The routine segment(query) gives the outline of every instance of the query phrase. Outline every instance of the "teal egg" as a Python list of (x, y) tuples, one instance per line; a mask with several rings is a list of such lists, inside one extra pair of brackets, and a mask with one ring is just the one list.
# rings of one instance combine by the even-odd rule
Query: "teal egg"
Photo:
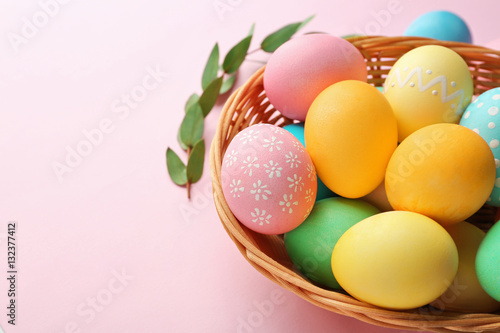
[(483, 93), (474, 100), (466, 109), (460, 121), (460, 125), (464, 126), (478, 133), (489, 145), (494, 155), (496, 167), (496, 179), (494, 187), (488, 199), (487, 203), (493, 206), (500, 207), (500, 112), (500, 88), (494, 88)]
[(491, 297), (500, 302), (500, 224), (498, 221), (487, 233), (480, 245), (476, 255), (476, 261), (475, 263), (477, 276), (480, 283), (483, 288)]
[(380, 212), (377, 208), (359, 199), (350, 199), (339, 197), (331, 197), (316, 202), (309, 216), (301, 225), (284, 235), (284, 241), (286, 250), (290, 258), (299, 271), (312, 281), (322, 286), (333, 289), (337, 289), (341, 288), (333, 274), (331, 266), (331, 256), (334, 248), (339, 238), (352, 226), (362, 220)]
[[(305, 146), (304, 129), (304, 123), (295, 123), (288, 125), (284, 126), (283, 128), (291, 133)], [(339, 196), (333, 192), (323, 183), (318, 176), (317, 188), (317, 192), (316, 201), (330, 197)]]
[(446, 41), (452, 41), (468, 43), (472, 43), (472, 39), (470, 31), (464, 20), (455, 14), (448, 11), (432, 11), (420, 16), (410, 24), (404, 33), (405, 36), (415, 36), (431, 38)]

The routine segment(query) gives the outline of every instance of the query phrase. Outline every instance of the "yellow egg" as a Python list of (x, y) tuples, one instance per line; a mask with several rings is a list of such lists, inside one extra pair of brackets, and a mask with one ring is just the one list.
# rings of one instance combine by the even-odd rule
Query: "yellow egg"
[(372, 86), (364, 82), (352, 80), (347, 80), (333, 84), (318, 95), (312, 104), (308, 112), (305, 123), (305, 140), (308, 151), (312, 159), (319, 177), (329, 189), (343, 197), (352, 198), (358, 198), (367, 194), (374, 190), (383, 180), (386, 167), (390, 157), (397, 145), (397, 129), (396, 120), (389, 104), (382, 93)]
[(435, 45), (428, 45), (413, 49), (402, 56), (393, 66), (388, 74), (384, 86), (384, 94), (391, 105), (397, 118), (399, 142), (415, 131), (430, 124), (441, 123), (458, 123), (463, 112), (471, 101), (473, 90), (473, 81), (466, 62), (454, 51), (446, 47)]
[(380, 307), (397, 310), (403, 310), (415, 308), (425, 305), (439, 297), (450, 285), (456, 274), (458, 266), (458, 256), (457, 249), (451, 237), (441, 225), (429, 218), (415, 212), (391, 211), (371, 216), (356, 224), (345, 232), (338, 241), (332, 253), (332, 270), (336, 279), (343, 289), (357, 299)]
[(484, 232), (475, 226), (467, 222), (462, 222), (445, 228), (453, 239), (458, 249), (459, 263), (457, 274), (453, 282), (443, 295), (431, 303), (434, 307), (444, 310), (462, 312), (493, 312), (500, 309), (500, 303), (487, 294), (481, 286), (478, 279), (475, 268), (475, 261), (478, 248), (485, 236)]
[(394, 209), (417, 212), (427, 216), (437, 221), (443, 225), (449, 225), (463, 221), (475, 213), (487, 200), (495, 183), (496, 168), (492, 151), (486, 142), (475, 132), (465, 127), (459, 125), (442, 123), (428, 126), (416, 131), (405, 139), (394, 152), (387, 167), (385, 182), (388, 200)]

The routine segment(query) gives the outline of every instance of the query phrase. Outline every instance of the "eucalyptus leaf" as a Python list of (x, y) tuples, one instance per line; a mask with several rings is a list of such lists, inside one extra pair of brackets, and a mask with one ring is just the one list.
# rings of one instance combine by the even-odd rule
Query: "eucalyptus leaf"
[(237, 71), (245, 59), (252, 39), (253, 35), (249, 35), (242, 40), (231, 49), (227, 54), (224, 59), (223, 64), (223, 69), (227, 74), (231, 74)]
[(219, 95), (223, 80), (223, 77), (221, 76), (212, 81), (203, 92), (199, 99), (198, 103), (202, 110), (204, 117), (206, 117), (212, 109), (216, 102)]
[(316, 15), (312, 15), (310, 16), (303, 21), (302, 22), (300, 26), (298, 27), (297, 31), (301, 29), (311, 21), (315, 16)]
[(310, 21), (314, 18), (314, 15), (309, 17), (303, 21), (290, 24), (283, 27), (272, 33), (266, 37), (264, 39), (261, 44), (261, 49), (266, 52), (272, 53), (273, 52), (284, 43), (290, 39), (295, 33), (306, 25)]
[(166, 156), (167, 166), (168, 172), (173, 182), (178, 185), (185, 185), (187, 182), (187, 176), (186, 167), (177, 154), (171, 149), (167, 148)]
[(194, 103), (185, 115), (180, 127), (180, 139), (182, 143), (186, 146), (191, 147), (203, 136), (204, 124), (204, 117), (201, 108), (198, 103)]
[(180, 131), (180, 127), (177, 134), (177, 140), (181, 148), (185, 151), (187, 151), (188, 147), (189, 146), (187, 146), (182, 142), (180, 134), (181, 133)]
[(187, 112), (191, 106), (199, 100), (200, 96), (198, 94), (194, 93), (188, 98), (188, 99), (185, 104), (185, 112)]
[(216, 43), (212, 50), (210, 54), (202, 75), (202, 89), (206, 89), (206, 88), (209, 84), (211, 82), (217, 77), (219, 65), (219, 47), (217, 43)]
[(255, 23), (253, 23), (249, 32), (247, 36), (253, 36), (255, 28)]
[(236, 80), (236, 75), (234, 74), (232, 75), (230, 75), (227, 79), (223, 81), (220, 91), (220, 94), (223, 94), (227, 92), (233, 87)]
[(363, 35), (355, 34), (348, 34), (350, 35), (345, 35), (341, 37), (341, 38), (345, 39), (357, 37), (361, 37)]
[(191, 151), (188, 161), (186, 170), (187, 178), (188, 182), (193, 183), (197, 182), (201, 177), (203, 172), (205, 149), (205, 143), (203, 138), (196, 143)]

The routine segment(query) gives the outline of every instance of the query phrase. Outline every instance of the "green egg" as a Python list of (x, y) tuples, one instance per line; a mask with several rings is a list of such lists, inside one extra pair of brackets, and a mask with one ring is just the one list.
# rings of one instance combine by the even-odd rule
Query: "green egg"
[(476, 257), (476, 273), (479, 281), (484, 290), (493, 298), (498, 301), (500, 301), (500, 223), (496, 222), (486, 235), (478, 249)]
[(309, 279), (315, 283), (324, 287), (335, 289), (341, 288), (333, 274), (331, 266), (331, 256), (335, 245), (340, 237), (353, 225), (364, 219), (380, 212), (377, 208), (359, 199), (348, 199), (340, 197), (331, 197), (316, 202), (308, 218), (298, 227), (284, 235), (285, 247), (292, 261), (299, 271)]

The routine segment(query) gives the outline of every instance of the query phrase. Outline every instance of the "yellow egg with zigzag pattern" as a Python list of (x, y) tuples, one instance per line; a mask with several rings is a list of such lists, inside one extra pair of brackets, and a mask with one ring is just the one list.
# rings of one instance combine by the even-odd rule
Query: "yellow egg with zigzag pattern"
[(470, 71), (466, 63), (460, 55), (447, 47), (435, 45), (426, 45), (411, 50), (398, 59), (389, 72), (384, 84), (384, 94), (391, 105), (396, 116), (398, 127), (398, 141), (400, 142), (409, 135), (419, 129), (432, 124), (441, 123), (458, 123), (463, 112), (471, 101), (473, 90), (473, 83)]

